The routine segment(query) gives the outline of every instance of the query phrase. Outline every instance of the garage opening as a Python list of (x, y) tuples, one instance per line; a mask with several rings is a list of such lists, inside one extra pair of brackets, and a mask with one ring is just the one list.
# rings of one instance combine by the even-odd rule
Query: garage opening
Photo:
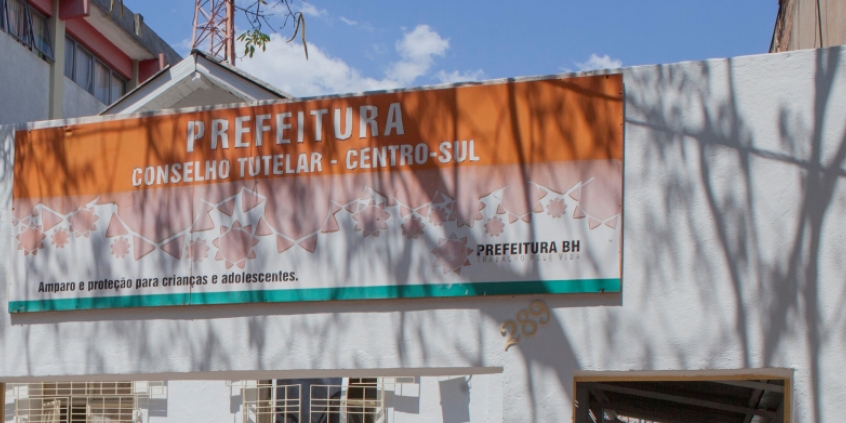
[(610, 423), (614, 422), (639, 423), (787, 423), (787, 396), (789, 383), (788, 379), (775, 379), (759, 378), (755, 379), (698, 380), (637, 380), (589, 379), (576, 381), (575, 423)]

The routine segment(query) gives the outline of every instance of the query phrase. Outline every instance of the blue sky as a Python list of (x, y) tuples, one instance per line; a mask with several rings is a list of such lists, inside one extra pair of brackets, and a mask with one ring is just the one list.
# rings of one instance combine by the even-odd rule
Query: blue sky
[[(767, 52), (777, 9), (778, 0), (673, 0), (633, 1), (629, 0), (535, 1), (512, 2), (495, 0), (361, 1), (314, 0), (307, 3), (293, 0), (292, 4), (306, 14), (310, 61), (304, 61), (301, 45), (286, 44), (279, 35), (274, 35), (268, 52), (237, 62), (239, 67), (295, 95), (302, 96), (432, 84), (468, 80), (551, 74), (584, 69), (674, 62), (763, 53)], [(125, 0), (127, 7), (146, 16), (144, 21), (182, 54), (186, 54), (190, 45), (194, 0)], [(235, 21), (240, 30), (247, 24), (241, 15)], [(280, 32), (289, 35), (290, 28)]]

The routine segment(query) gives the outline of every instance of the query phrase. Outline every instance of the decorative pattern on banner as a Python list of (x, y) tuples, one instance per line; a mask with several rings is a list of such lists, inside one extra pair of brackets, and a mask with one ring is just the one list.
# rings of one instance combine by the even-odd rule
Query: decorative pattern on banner
[(607, 291), (619, 290), (622, 159), (622, 83), (620, 75), (498, 84), (325, 99), (104, 122), (17, 132), (13, 209), (13, 285), (10, 312), (176, 304)]

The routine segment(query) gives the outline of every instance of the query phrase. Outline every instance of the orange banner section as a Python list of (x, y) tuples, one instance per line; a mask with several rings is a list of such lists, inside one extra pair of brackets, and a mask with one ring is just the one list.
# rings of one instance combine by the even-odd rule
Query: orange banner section
[(129, 119), (18, 132), (16, 136), (14, 198), (44, 198), (132, 191), (142, 189), (239, 181), (249, 179), (383, 171), (393, 169), (413, 169), (599, 159), (622, 159), (623, 122), (622, 75), (577, 77), (323, 99)]

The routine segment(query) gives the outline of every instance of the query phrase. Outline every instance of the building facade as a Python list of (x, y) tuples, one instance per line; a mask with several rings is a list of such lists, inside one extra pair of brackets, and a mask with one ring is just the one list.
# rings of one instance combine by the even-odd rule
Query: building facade
[[(622, 216), (622, 288), (619, 292), (181, 306), (0, 314), (0, 382), (5, 383), (4, 421), (282, 422), (317, 421), (458, 422), (651, 421), (811, 422), (836, 420), (846, 399), (846, 384), (839, 375), (846, 345), (842, 256), (846, 209), (843, 179), (846, 156), (846, 96), (836, 95), (846, 89), (846, 49), (835, 48), (622, 69), (624, 113)], [(13, 157), (5, 154), (0, 188), (7, 203), (0, 217), (2, 257), (16, 257), (15, 211), (11, 207)], [(15, 131), (123, 119), (119, 115), (2, 127), (3, 151), (11, 151)], [(0, 262), (6, 282), (0, 289), (2, 301), (9, 304), (14, 274), (8, 258)], [(539, 316), (516, 338), (505, 323), (526, 320), (526, 316)], [(147, 115), (225, 110), (219, 106), (176, 111), (150, 111)], [(492, 218), (497, 211), (487, 209), (483, 218)]]
[(1, 0), (0, 5), (0, 51), (4, 65), (0, 70), (0, 123), (4, 124), (94, 115), (169, 64), (174, 64), (181, 60), (180, 56), (145, 24), (141, 15), (118, 7), (109, 14), (110, 4), (109, 0)]
[(782, 52), (794, 50), (820, 48), (846, 44), (846, 5), (837, 0), (780, 0), (778, 13), (769, 52)]

